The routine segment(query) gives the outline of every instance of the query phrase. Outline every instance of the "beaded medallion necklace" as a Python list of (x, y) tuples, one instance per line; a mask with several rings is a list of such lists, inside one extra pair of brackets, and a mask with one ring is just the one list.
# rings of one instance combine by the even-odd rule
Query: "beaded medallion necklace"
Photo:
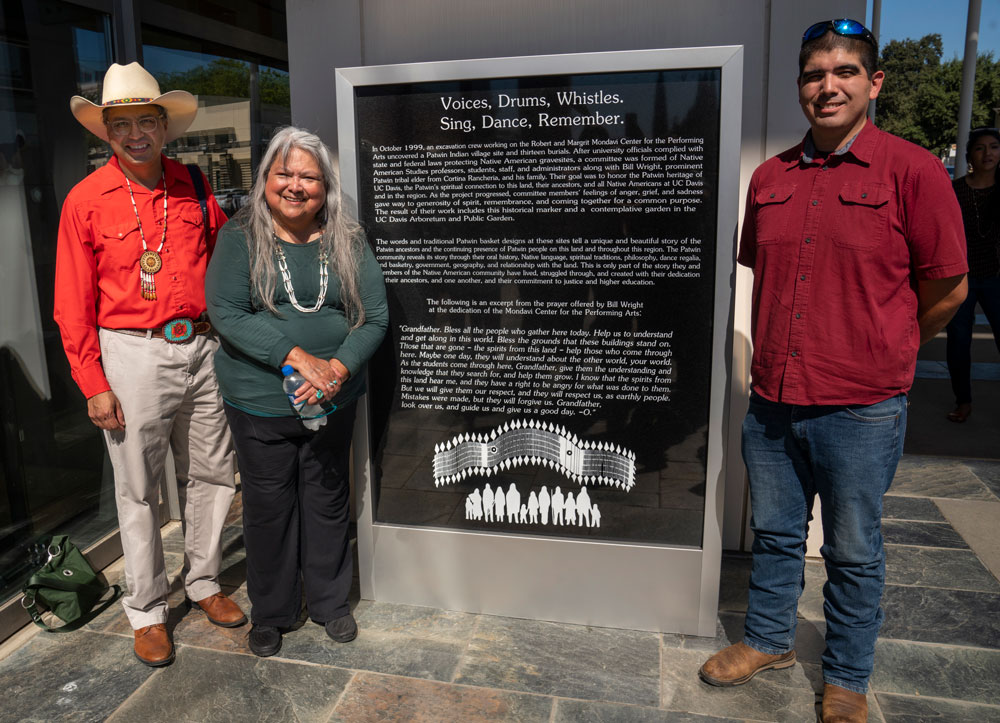
[(168, 197), (164, 170), (161, 177), (163, 184), (163, 228), (159, 247), (154, 251), (148, 249), (142, 225), (134, 198), (132, 187), (127, 176), (125, 178), (134, 212), (140, 233), (143, 249), (139, 262), (140, 272), (140, 287), (142, 298), (148, 301), (157, 300), (154, 275), (162, 268), (162, 260), (160, 253), (164, 247), (167, 230), (167, 205)]

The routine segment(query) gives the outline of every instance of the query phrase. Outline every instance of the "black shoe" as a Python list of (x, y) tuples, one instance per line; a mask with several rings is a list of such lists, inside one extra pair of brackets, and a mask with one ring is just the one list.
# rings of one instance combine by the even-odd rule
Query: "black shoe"
[(355, 620), (349, 612), (348, 614), (329, 622), (325, 623), (325, 629), (329, 637), (336, 642), (341, 643), (346, 643), (350, 642), (356, 638), (358, 634), (358, 627)]
[(256, 655), (260, 657), (268, 657), (277, 653), (281, 647), (282, 638), (280, 630), (276, 627), (256, 624), (253, 624), (248, 637), (250, 650)]

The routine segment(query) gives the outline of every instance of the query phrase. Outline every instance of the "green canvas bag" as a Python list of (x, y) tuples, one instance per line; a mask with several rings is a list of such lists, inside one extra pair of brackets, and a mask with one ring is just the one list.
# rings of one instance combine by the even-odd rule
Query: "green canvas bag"
[[(104, 585), (76, 546), (64, 534), (52, 537), (47, 549), (48, 561), (29, 578), (22, 589), (23, 597), (20, 604), (27, 610), (35, 624), (49, 632), (63, 632), (77, 629), (91, 620), (116, 600), (120, 594), (120, 587)], [(43, 620), (37, 608), (37, 602), (41, 602), (57, 617), (66, 624), (60, 627), (50, 627)], [(112, 588), (114, 593), (95, 610), (94, 605)]]

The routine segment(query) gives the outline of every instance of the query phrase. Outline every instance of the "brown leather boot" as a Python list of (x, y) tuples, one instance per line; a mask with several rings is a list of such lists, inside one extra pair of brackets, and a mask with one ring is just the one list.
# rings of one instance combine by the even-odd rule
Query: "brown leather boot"
[(134, 630), (134, 653), (138, 660), (151, 667), (158, 667), (167, 665), (174, 660), (174, 649), (164, 624), (155, 624)]
[(198, 601), (191, 601), (194, 607), (200, 608), (206, 615), (210, 622), (221, 627), (237, 627), (247, 622), (247, 618), (237, 604), (220, 592)]
[(821, 719), (822, 723), (866, 723), (868, 716), (867, 697), (863, 694), (853, 692), (832, 684), (825, 683), (824, 688)]
[(795, 664), (795, 650), (779, 655), (773, 655), (762, 653), (740, 642), (723, 649), (710, 658), (699, 670), (699, 676), (705, 682), (711, 685), (725, 687), (741, 685), (749, 681), (758, 673), (766, 670), (787, 668)]

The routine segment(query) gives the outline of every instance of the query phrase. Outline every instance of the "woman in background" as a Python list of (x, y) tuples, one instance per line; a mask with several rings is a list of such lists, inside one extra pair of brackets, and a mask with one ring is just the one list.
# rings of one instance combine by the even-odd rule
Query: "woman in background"
[(957, 407), (946, 416), (951, 422), (964, 423), (971, 413), (971, 346), (977, 301), (983, 310), (991, 327), (996, 345), (1000, 351), (1000, 189), (996, 184), (997, 167), (1000, 162), (1000, 131), (996, 128), (979, 128), (971, 130), (965, 153), (971, 170), (965, 176), (954, 181), (953, 186), (963, 214), (969, 265), (967, 297), (947, 327), (947, 363)]
[[(358, 226), (342, 212), (339, 181), (328, 148), (312, 133), (291, 127), (278, 130), (264, 155), (247, 205), (221, 230), (205, 282), (209, 314), (223, 341), (214, 363), (233, 435), (241, 477), (248, 592), (252, 608), (249, 647), (258, 656), (270, 656), (280, 649), (282, 632), (299, 621), (303, 580), (308, 614), (336, 642), (350, 642), (358, 633), (348, 602), (353, 570), (348, 536), (349, 508), (348, 459), (357, 398), (365, 391), (364, 366), (384, 337), (388, 316), (383, 275)], [(296, 402), (323, 404), (328, 411), (327, 423), (316, 431), (306, 429), (282, 388), (282, 366), (289, 365), (307, 381), (297, 389)]]

